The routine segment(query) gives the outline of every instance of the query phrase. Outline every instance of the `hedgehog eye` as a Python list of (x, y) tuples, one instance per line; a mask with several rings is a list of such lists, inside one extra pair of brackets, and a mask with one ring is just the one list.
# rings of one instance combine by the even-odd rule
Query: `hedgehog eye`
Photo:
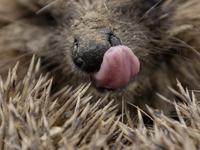
[(150, 8), (158, 4), (159, 5), (166, 0), (148, 0), (148, 2), (147, 3), (149, 8)]
[(121, 45), (120, 39), (114, 34), (113, 33), (109, 35), (109, 42), (111, 46), (114, 46)]

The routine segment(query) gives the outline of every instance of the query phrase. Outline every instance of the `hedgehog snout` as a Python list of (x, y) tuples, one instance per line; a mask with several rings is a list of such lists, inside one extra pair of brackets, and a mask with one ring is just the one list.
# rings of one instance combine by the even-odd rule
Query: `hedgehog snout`
[(98, 71), (100, 68), (101, 64), (103, 60), (103, 56), (106, 51), (111, 47), (114, 46), (121, 45), (120, 39), (119, 38), (114, 32), (111, 28), (102, 28), (104, 29), (99, 29), (89, 33), (85, 34), (76, 34), (74, 37), (74, 42), (71, 48), (72, 56), (73, 61), (76, 66), (81, 70), (88, 73), (92, 73)]

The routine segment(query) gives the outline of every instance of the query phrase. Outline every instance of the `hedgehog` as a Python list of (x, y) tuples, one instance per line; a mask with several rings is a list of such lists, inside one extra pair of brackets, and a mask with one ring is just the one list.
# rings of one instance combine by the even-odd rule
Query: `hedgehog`
[(143, 111), (137, 107), (138, 117), (138, 121), (136, 126), (131, 123), (127, 125), (120, 121), (121, 116), (116, 116), (117, 110), (112, 105), (114, 100), (107, 103), (105, 107), (101, 108), (100, 105), (105, 101), (107, 97), (97, 100), (96, 103), (90, 103), (92, 96), (91, 94), (87, 95), (86, 92), (90, 85), (82, 84), (72, 90), (72, 86), (67, 85), (55, 94), (51, 95), (52, 79), (48, 79), (48, 74), (44, 75), (39, 74), (40, 68), (41, 58), (35, 64), (35, 57), (34, 55), (26, 74), (22, 80), (18, 80), (18, 75), (17, 70), (19, 63), (16, 64), (13, 69), (9, 69), (6, 81), (0, 78), (0, 149), (10, 150), (11, 149), (33, 149), (44, 150), (49, 149), (53, 150), (58, 149), (76, 149), (80, 150), (89, 149), (98, 150), (117, 149), (121, 150), (128, 149), (143, 149), (158, 150), (163, 149), (186, 150), (190, 149), (193, 150), (198, 149), (200, 142), (199, 140), (200, 136), (199, 122), (200, 124), (199, 105), (198, 100), (193, 91), (189, 93), (188, 89), (185, 90), (178, 81), (178, 86), (181, 93), (171, 89), (172, 92), (179, 97), (181, 101), (176, 102), (160, 95), (161, 98), (175, 107), (176, 113), (178, 120), (175, 120), (147, 106), (150, 113), (149, 117), (153, 122), (153, 127), (145, 125), (142, 116)]
[(23, 77), (33, 54), (38, 58), (41, 58), (41, 67), (40, 72), (45, 73), (49, 72), (49, 76), (53, 77), (54, 81), (52, 84), (52, 93), (55, 93), (68, 84), (76, 87), (82, 83), (92, 83), (87, 93), (92, 93), (93, 97), (91, 101), (95, 102), (99, 97), (107, 97), (106, 102), (114, 100), (114, 104), (119, 104), (120, 108), (126, 108), (133, 117), (135, 110), (131, 104), (138, 106), (143, 110), (147, 110), (146, 105), (160, 109), (167, 114), (174, 110), (170, 105), (160, 99), (157, 93), (174, 100), (177, 96), (173, 94), (165, 87), (169, 86), (177, 90), (176, 78), (180, 81), (184, 87), (194, 90), (199, 90), (199, 66), (200, 34), (199, 30), (200, 16), (199, 10), (200, 2), (197, 0), (179, 0), (175, 1), (169, 0), (99, 0), (61, 0), (19, 1), (6, 0), (1, 2), (0, 23), (1, 28), (0, 35), (1, 51), (0, 70), (2, 78), (6, 78), (6, 70), (18, 61), (20, 61), (18, 79)]

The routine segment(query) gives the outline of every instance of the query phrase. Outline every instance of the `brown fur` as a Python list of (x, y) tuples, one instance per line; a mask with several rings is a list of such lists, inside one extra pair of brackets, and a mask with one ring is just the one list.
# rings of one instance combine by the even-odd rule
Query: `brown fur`
[[(1, 41), (1, 69), (0, 71), (2, 75), (7, 72), (7, 68), (16, 60), (20, 60), (21, 64), (20, 72), (23, 76), (24, 68), (27, 63), (23, 64), (22, 63), (30, 60), (30, 56), (35, 53), (37, 57), (42, 57), (42, 65), (41, 72), (50, 71), (50, 75), (54, 76), (54, 83), (53, 87), (54, 91), (66, 84), (78, 85), (88, 79), (88, 75), (78, 70), (72, 61), (71, 54), (71, 47), (73, 43), (75, 34), (84, 32), (88, 35), (97, 29), (107, 27), (111, 27), (119, 36), (123, 44), (131, 48), (140, 61), (141, 65), (141, 70), (132, 82), (125, 88), (102, 93), (97, 91), (91, 87), (94, 96), (99, 97), (109, 94), (108, 100), (115, 99), (119, 104), (124, 99), (139, 106), (144, 110), (146, 104), (163, 110), (170, 113), (171, 109), (155, 94), (159, 93), (171, 99), (175, 98), (166, 87), (169, 86), (176, 89), (176, 77), (180, 80), (183, 85), (191, 89), (199, 89), (198, 84), (200, 80), (199, 75), (200, 71), (199, 67), (200, 63), (199, 59), (200, 43), (200, 31), (199, 27), (200, 23), (200, 4), (199, 0), (166, 0), (158, 6), (148, 8), (146, 0), (128, 0), (124, 1), (120, 0), (96, 1), (87, 0), (83, 1), (39, 1), (14, 1), (10, 0), (5, 2), (1, 1), (1, 6), (9, 4), (10, 9), (1, 9)], [(81, 75), (85, 76), (83, 81)]]

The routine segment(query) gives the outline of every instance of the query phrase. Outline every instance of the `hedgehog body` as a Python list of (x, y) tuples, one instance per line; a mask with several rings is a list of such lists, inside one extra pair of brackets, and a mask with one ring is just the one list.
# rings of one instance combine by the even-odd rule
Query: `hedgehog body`
[[(176, 77), (186, 87), (193, 91), (199, 89), (199, 70), (200, 30), (200, 4), (199, 0), (165, 0), (161, 1), (155, 0), (99, 0), (47, 0), (36, 1), (32, 0), (0, 0), (0, 76), (0, 149), (7, 149), (167, 149), (198, 149), (200, 144), (199, 139), (199, 104), (194, 93), (183, 89), (179, 82), (177, 87)], [(134, 64), (133, 72), (129, 72), (132, 76), (127, 82), (123, 79), (115, 84), (107, 76), (103, 78), (100, 74), (103, 63), (112, 67), (107, 67), (114, 79), (113, 64), (104, 60), (104, 55), (113, 60), (116, 56), (106, 54), (116, 50), (121, 51), (133, 57), (121, 57), (121, 52), (116, 55), (118, 65), (127, 60)], [(129, 110), (131, 114), (125, 109), (127, 117), (127, 125), (120, 121), (120, 117), (116, 113), (113, 103), (121, 104), (125, 100), (127, 105), (134, 104), (145, 110), (148, 109), (150, 114), (149, 118), (153, 120), (153, 128), (146, 127), (143, 121), (140, 109), (137, 109), (138, 119), (136, 127), (131, 119), (135, 115), (131, 105)], [(160, 112), (155, 111), (146, 105), (160, 109), (167, 113), (174, 109), (157, 96), (157, 92), (168, 98), (161, 97), (174, 107), (179, 121), (176, 121)], [(34, 57), (40, 58), (34, 68)], [(73, 90), (66, 84), (78, 87)], [(183, 103), (173, 101), (178, 97)], [(118, 67), (122, 73), (125, 66)], [(46, 76), (39, 76), (41, 72), (45, 74), (49, 72)], [(91, 86), (83, 84), (85, 82), (91, 82)], [(128, 78), (127, 74), (120, 73), (119, 77), (123, 75)], [(172, 89), (180, 89), (181, 94)], [(12, 68), (18, 60), (19, 64)], [(171, 87), (171, 91), (167, 89), (167, 85)], [(93, 95), (94, 103), (90, 103)], [(47, 79), (53, 76), (53, 81)], [(98, 108), (105, 103), (104, 107)], [(8, 71), (8, 67), (13, 69)], [(129, 71), (125, 68), (124, 72)], [(85, 94), (88, 90), (89, 95)]]

